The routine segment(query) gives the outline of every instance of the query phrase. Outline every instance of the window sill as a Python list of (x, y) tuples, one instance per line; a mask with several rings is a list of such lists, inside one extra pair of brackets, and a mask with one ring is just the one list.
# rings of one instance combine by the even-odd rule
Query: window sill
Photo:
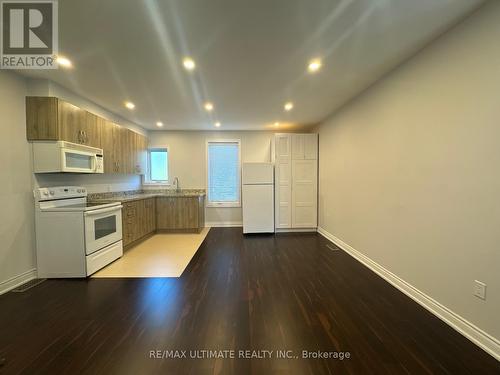
[(213, 203), (207, 202), (206, 207), (209, 208), (239, 208), (241, 207), (241, 203), (240, 202), (230, 203), (217, 203), (211, 202)]

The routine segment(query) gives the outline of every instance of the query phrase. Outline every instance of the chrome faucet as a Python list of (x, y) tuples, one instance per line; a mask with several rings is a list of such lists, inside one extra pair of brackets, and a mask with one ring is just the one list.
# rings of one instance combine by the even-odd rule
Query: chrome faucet
[(176, 192), (180, 192), (179, 180), (178, 177), (174, 177), (173, 185), (175, 186)]

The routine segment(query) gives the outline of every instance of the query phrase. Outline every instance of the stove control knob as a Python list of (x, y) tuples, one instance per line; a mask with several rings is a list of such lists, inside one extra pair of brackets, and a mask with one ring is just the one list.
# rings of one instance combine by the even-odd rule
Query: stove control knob
[(46, 196), (50, 195), (49, 194), (49, 192), (47, 191), (43, 191), (43, 195)]
[(56, 193), (52, 190), (49, 191), (51, 192), (49, 192), (51, 196), (52, 196)]

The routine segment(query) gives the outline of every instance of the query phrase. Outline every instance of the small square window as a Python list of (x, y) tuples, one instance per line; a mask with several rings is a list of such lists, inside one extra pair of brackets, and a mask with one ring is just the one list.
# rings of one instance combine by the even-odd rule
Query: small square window
[(152, 183), (168, 183), (169, 170), (168, 155), (168, 148), (153, 148), (148, 150), (148, 163), (149, 165), (147, 177), (147, 182)]

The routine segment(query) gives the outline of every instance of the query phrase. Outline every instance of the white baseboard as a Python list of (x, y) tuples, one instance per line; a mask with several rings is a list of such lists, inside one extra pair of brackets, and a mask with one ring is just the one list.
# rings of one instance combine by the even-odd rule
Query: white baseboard
[(1, 295), (29, 281), (37, 278), (37, 274), (36, 269), (31, 269), (21, 274), (1, 282), (0, 283), (0, 295)]
[(277, 233), (305, 233), (310, 232), (308, 233), (315, 232), (313, 233), (317, 232), (317, 228), (276, 228), (275, 231)]
[(242, 227), (244, 223), (240, 222), (206, 222), (205, 225), (207, 227)]
[(318, 232), (357, 260), (380, 276), (395, 287), (436, 316), (495, 358), (500, 362), (500, 341), (485, 332), (459, 315), (455, 313), (432, 298), (405, 281), (382, 266), (349, 245), (322, 228), (318, 226)]

